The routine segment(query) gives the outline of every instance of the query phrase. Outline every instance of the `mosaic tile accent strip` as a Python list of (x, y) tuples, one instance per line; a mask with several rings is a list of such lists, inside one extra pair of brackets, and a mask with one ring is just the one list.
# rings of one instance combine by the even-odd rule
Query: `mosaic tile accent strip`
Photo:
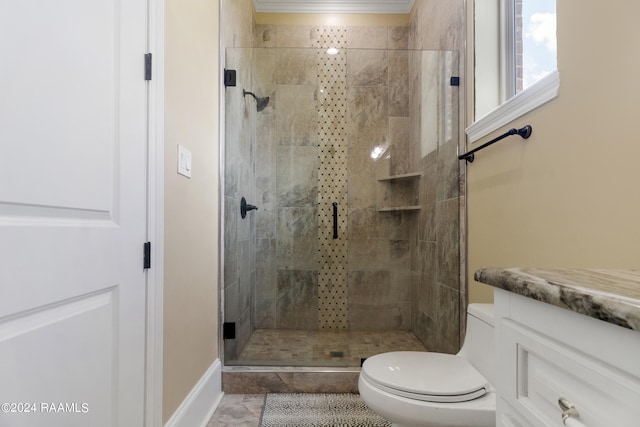
[[(320, 253), (321, 267), (319, 279), (319, 328), (324, 330), (348, 329), (347, 269), (347, 205), (346, 190), (347, 186), (346, 127), (346, 27), (323, 27), (317, 41), (318, 77), (319, 159), (319, 183), (318, 202)], [(338, 238), (333, 238), (333, 203), (337, 203), (338, 215)], [(331, 47), (337, 49), (337, 53), (329, 55), (326, 50)]]

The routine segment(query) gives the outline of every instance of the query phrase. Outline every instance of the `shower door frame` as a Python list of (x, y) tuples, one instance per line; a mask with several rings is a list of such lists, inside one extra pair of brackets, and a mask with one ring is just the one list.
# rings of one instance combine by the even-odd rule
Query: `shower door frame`
[[(227, 148), (225, 144), (221, 144), (221, 165), (220, 169), (221, 173), (221, 191), (222, 205), (226, 207), (225, 199), (225, 185), (227, 165), (225, 156)], [(225, 291), (226, 285), (223, 272), (221, 272), (221, 282), (223, 286), (221, 290), (220, 306), (221, 310), (221, 318), (223, 323), (227, 313), (225, 305), (226, 295)], [(221, 217), (221, 236), (225, 237), (224, 231), (226, 222), (229, 219), (227, 214), (231, 211), (225, 208)], [(458, 294), (459, 302), (458, 306), (462, 307), (466, 305), (466, 301), (462, 301), (466, 298), (466, 292), (461, 292)], [(221, 246), (221, 264), (224, 268), (227, 255), (224, 249), (224, 242)], [(221, 335), (221, 343), (223, 351), (221, 352), (223, 360), (229, 362), (225, 349), (225, 342), (223, 341)], [(464, 271), (462, 268), (459, 273), (460, 282), (459, 289), (463, 289), (463, 279), (465, 276)], [(225, 122), (221, 127), (225, 135), (225, 142), (228, 130)], [(459, 241), (462, 241), (462, 234), (461, 232), (458, 240), (459, 248), (462, 248)], [(455, 145), (457, 150), (460, 138), (458, 137)], [(459, 257), (459, 264), (462, 265), (463, 261), (462, 257)], [(225, 99), (227, 98), (222, 98), (220, 103), (226, 104)], [(459, 221), (458, 227), (461, 228), (464, 223)], [(459, 207), (459, 212), (463, 212), (464, 210), (462, 206)], [(405, 52), (418, 52), (418, 51), (406, 50), (402, 50)], [(459, 318), (464, 319), (464, 314), (460, 313)], [(459, 132), (459, 126), (454, 131)], [(379, 51), (390, 52), (389, 50), (381, 50)], [(458, 116), (459, 118), (461, 112), (457, 111)], [(458, 198), (459, 200), (462, 194), (458, 194)], [(463, 217), (459, 214), (458, 220)], [(248, 50), (253, 50), (253, 48), (245, 48)], [(227, 116), (226, 110), (223, 116)], [(378, 215), (385, 215), (387, 214), (381, 213)], [(243, 89), (241, 86), (237, 89)], [(429, 52), (427, 51), (419, 51), (420, 52)], [(402, 215), (410, 215), (408, 214), (399, 214)], [(226, 51), (222, 54), (226, 55)], [(458, 55), (456, 51), (454, 55)], [(365, 51), (372, 51), (370, 50), (362, 50)], [(356, 49), (350, 49), (351, 51)], [(304, 366), (308, 366), (306, 363)], [(253, 241), (255, 244), (255, 239)]]

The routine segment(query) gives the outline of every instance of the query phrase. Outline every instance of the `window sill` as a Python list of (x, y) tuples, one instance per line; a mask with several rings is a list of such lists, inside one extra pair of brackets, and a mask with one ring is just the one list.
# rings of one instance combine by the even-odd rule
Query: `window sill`
[(551, 100), (557, 97), (560, 82), (558, 69), (556, 69), (524, 91), (511, 98), (498, 107), (479, 119), (465, 130), (470, 143), (475, 142), (499, 128), (520, 117)]

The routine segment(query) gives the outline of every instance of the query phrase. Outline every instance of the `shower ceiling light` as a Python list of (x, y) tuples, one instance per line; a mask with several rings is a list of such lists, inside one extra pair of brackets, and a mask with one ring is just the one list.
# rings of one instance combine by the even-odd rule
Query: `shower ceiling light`
[(330, 55), (335, 55), (339, 53), (338, 49), (334, 47), (331, 47), (327, 49), (326, 53)]

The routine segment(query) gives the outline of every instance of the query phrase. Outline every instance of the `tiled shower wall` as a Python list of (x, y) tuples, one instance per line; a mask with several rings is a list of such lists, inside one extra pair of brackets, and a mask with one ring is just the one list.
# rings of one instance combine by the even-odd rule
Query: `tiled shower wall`
[[(466, 252), (463, 245), (466, 226), (465, 215), (465, 166), (457, 158), (458, 151), (466, 149), (464, 133), (465, 121), (461, 118), (453, 135), (444, 134), (436, 153), (421, 160), (420, 169), (423, 173), (420, 183), (420, 199), (421, 209), (416, 249), (413, 254), (412, 270), (414, 279), (413, 295), (412, 332), (431, 349), (451, 353), (459, 349), (464, 332), (467, 299), (465, 281)], [(416, 49), (458, 52), (459, 58), (463, 58), (465, 49), (465, 0), (442, 1), (432, 0), (418, 0), (408, 30), (410, 49)], [(461, 62), (459, 68), (460, 86), (452, 97), (442, 94), (440, 99), (449, 101), (451, 105), (442, 111), (454, 110), (460, 114), (464, 113), (465, 67)], [(418, 106), (415, 97), (412, 101), (412, 114), (416, 113)]]
[[(417, 188), (405, 189), (402, 196), (377, 181), (377, 176), (408, 172), (409, 114), (409, 56), (406, 50), (386, 50), (388, 46), (401, 49), (407, 46), (407, 33), (404, 27), (257, 27), (257, 39), (282, 49), (256, 49), (256, 67), (262, 79), (261, 93), (271, 95), (273, 107), (258, 114), (257, 151), (257, 198), (265, 208), (257, 212), (258, 279), (256, 285), (255, 328), (282, 328), (378, 330), (409, 330), (411, 326), (411, 232), (414, 213), (378, 213), (375, 208), (389, 201), (389, 196), (406, 199), (402, 203), (417, 204)], [(342, 221), (337, 241), (331, 238), (331, 204), (337, 201)], [(324, 51), (329, 41), (349, 50), (328, 58)], [(377, 146), (381, 151), (375, 159), (371, 157)], [(377, 50), (359, 49), (367, 46), (381, 47)], [(327, 60), (336, 63), (327, 68)]]
[[(355, 51), (347, 78), (346, 101), (350, 107), (346, 125), (347, 174), (345, 182), (350, 201), (339, 206), (348, 209), (346, 279), (347, 303), (346, 312), (349, 328), (365, 330), (388, 329), (412, 330), (430, 349), (455, 352), (459, 341), (460, 292), (458, 214), (461, 198), (452, 192), (458, 181), (455, 135), (425, 159), (421, 159), (415, 125), (420, 106), (416, 96), (415, 58), (403, 48), (457, 45), (428, 34), (433, 25), (423, 25), (427, 14), (420, 9), (433, 2), (422, 2), (410, 27), (344, 27), (347, 48), (383, 49), (387, 51)], [(261, 96), (271, 96), (268, 108), (257, 114), (254, 100), (241, 98), (242, 85), (225, 90), (228, 105), (226, 116), (225, 206), (225, 320), (237, 322), (237, 339), (225, 342), (226, 361), (233, 360), (254, 328), (322, 328), (322, 308), (336, 308), (320, 297), (320, 219), (318, 208), (321, 122), (317, 116), (320, 101), (317, 48), (326, 28), (307, 26), (255, 26), (255, 47), (292, 48), (287, 50), (249, 49), (226, 68), (237, 68), (240, 82)], [(376, 212), (376, 206), (401, 203), (422, 205), (421, 212)], [(376, 177), (415, 171), (424, 173), (419, 180), (379, 183)], [(241, 194), (260, 208), (242, 221), (236, 211)], [(382, 147), (382, 154), (374, 160), (371, 156), (374, 147)], [(397, 80), (388, 78), (392, 75), (404, 76)]]

